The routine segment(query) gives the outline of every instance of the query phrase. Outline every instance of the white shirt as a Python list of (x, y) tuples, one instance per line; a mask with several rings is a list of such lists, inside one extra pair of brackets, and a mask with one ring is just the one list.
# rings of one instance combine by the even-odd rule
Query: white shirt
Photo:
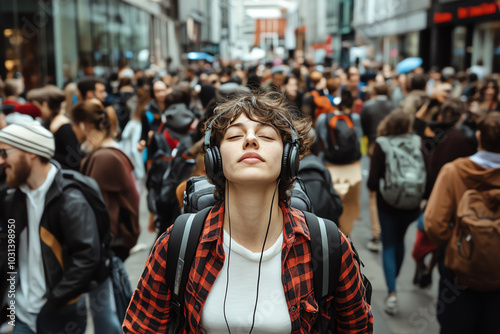
[[(229, 283), (226, 302), (226, 317), (232, 333), (248, 333), (251, 327), (254, 311), (257, 287), (258, 270), (261, 253), (254, 253), (240, 245), (232, 239), (231, 244), (231, 253), (229, 267)], [(261, 275), (260, 280), (258, 302), (253, 333), (291, 333), (291, 321), (286, 301), (282, 282), (281, 259), (281, 250), (283, 242), (283, 235), (281, 234), (277, 241), (269, 249), (264, 252), (261, 267)], [(227, 270), (229, 254), (229, 234), (224, 230), (224, 250), (226, 257), (223, 266), (210, 291), (201, 314), (200, 329), (205, 333), (228, 333), (224, 315), (224, 299), (227, 277)]]
[(19, 248), (19, 273), (20, 284), (16, 296), (17, 315), (21, 321), (25, 322), (32, 330), (36, 332), (36, 316), (46, 301), (46, 285), (41, 248), (40, 233), (40, 221), (44, 211), (46, 194), (53, 182), (58, 169), (52, 165), (44, 183), (38, 188), (33, 190), (26, 184), (20, 186), (19, 189), (26, 194), (26, 203), (28, 223), (26, 228), (21, 232)]

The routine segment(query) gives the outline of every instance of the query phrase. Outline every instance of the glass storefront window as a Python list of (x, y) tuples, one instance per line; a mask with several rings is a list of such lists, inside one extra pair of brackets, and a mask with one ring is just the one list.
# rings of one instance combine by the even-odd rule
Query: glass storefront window
[(147, 13), (140, 10), (134, 7), (131, 8), (132, 16), (132, 22), (134, 22), (135, 28), (132, 32), (132, 50), (134, 59), (136, 62), (136, 66), (142, 68), (146, 67), (149, 63), (149, 52), (150, 48), (149, 43), (150, 39), (149, 30), (149, 16)]
[(91, 10), (92, 9), (91, 21), (92, 41), (92, 46), (94, 65), (94, 74), (97, 76), (105, 76), (109, 74), (110, 59), (108, 31), (107, 22), (108, 24), (107, 13), (107, 7), (106, 0), (92, 0)]
[(467, 31), (466, 27), (460, 26), (454, 28), (452, 35), (452, 60), (451, 64), (455, 69), (460, 70), (465, 70), (466, 43), (466, 39)]
[(92, 40), (91, 25), (90, 20), (92, 16), (91, 14), (90, 7), (88, 0), (77, 0), (77, 19), (78, 33), (79, 55), (80, 67), (79, 76), (89, 75), (93, 75), (93, 63), (94, 65), (92, 54)]
[(62, 81), (64, 83), (69, 82), (78, 77), (79, 60), (77, 40), (77, 34), (75, 2), (69, 1), (63, 2), (54, 2), (54, 38), (56, 47), (55, 56), (58, 61), (55, 65), (56, 67), (56, 74), (58, 81)]

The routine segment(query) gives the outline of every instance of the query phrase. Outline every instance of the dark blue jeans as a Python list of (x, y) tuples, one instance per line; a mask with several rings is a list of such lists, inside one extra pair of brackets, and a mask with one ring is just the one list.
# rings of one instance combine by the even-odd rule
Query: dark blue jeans
[(403, 262), (405, 249), (404, 242), (405, 233), (408, 227), (418, 216), (419, 211), (409, 211), (407, 214), (403, 213), (399, 210), (397, 214), (392, 213), (382, 210), (379, 206), (378, 211), (381, 229), (381, 239), (383, 248), (382, 255), (384, 272), (389, 294), (396, 291), (396, 280)]
[(82, 296), (76, 303), (70, 305), (66, 305), (56, 309), (53, 308), (49, 309), (42, 309), (37, 318), (37, 334), (54, 334), (65, 333), (70, 334), (85, 333), (87, 318), (87, 312), (85, 302), (85, 297)]
[(500, 329), (499, 321), (500, 309), (500, 291), (482, 292), (470, 290), (461, 285), (450, 275), (441, 275), (439, 283), (439, 293), (437, 305), (437, 318), (441, 327), (440, 334), (498, 333)]

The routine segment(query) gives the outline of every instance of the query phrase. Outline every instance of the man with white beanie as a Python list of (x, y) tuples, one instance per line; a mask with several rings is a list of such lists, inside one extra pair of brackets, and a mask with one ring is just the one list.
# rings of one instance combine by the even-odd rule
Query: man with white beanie
[(1, 246), (0, 257), (9, 256), (7, 268), (0, 268), (4, 272), (8, 272), (9, 284), (2, 282), (0, 292), (0, 306), (6, 303), (10, 308), (10, 321), (14, 320), (14, 333), (38, 333), (85, 332), (86, 320), (85, 300), (83, 294), (99, 263), (100, 255), (99, 237), (94, 212), (82, 193), (77, 188), (63, 188), (63, 176), (57, 162), (51, 161), (55, 148), (53, 134), (36, 122), (9, 125), (0, 131), (0, 163), (5, 169), (7, 185), (11, 188), (6, 197), (4, 205), (4, 215), (0, 223), (0, 230), (9, 231), (9, 244)]

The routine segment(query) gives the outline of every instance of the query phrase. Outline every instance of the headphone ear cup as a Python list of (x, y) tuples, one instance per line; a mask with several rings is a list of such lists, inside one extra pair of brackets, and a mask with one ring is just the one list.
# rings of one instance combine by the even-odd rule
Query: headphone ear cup
[(217, 146), (213, 147), (210, 147), (206, 148), (204, 161), (206, 174), (209, 179), (214, 179), (217, 175), (218, 173), (222, 171), (222, 161), (221, 156), (219, 150)]
[(298, 174), (300, 159), (299, 149), (298, 145), (296, 145), (292, 144), (291, 147), (288, 158), (289, 158), (289, 166), (288, 164), (289, 172), (289, 178), (294, 178), (298, 176)]
[(281, 171), (280, 177), (283, 179), (289, 179), (290, 172), (289, 167), (290, 166), (289, 161), (290, 155), (289, 157), (291, 147), (290, 143), (287, 142), (284, 147), (283, 150), (282, 162)]

